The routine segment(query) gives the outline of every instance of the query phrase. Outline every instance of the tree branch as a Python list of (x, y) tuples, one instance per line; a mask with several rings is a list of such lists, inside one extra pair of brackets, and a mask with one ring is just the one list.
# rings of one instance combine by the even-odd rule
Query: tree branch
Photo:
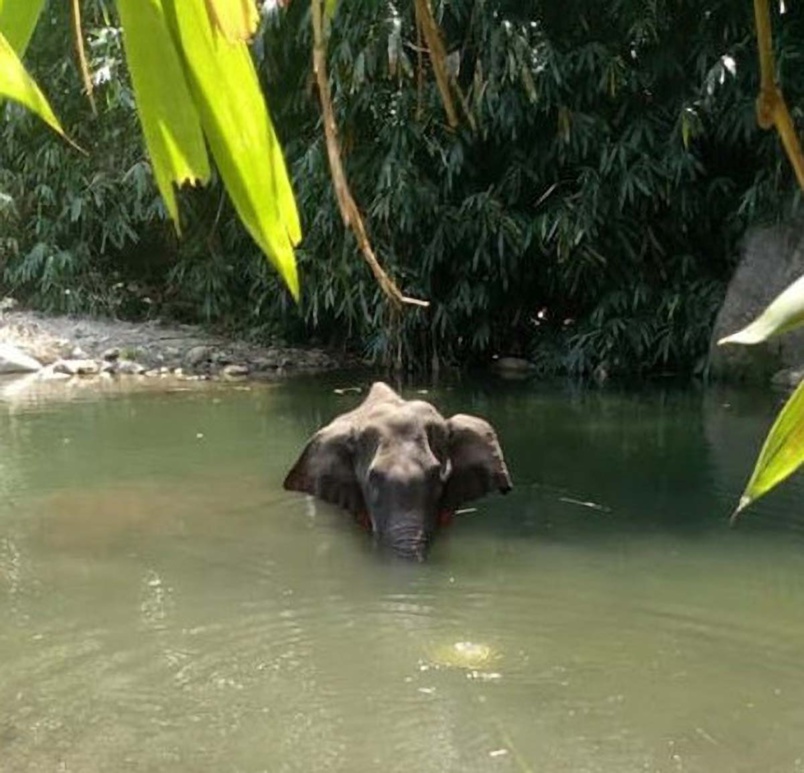
[(782, 93), (776, 81), (772, 42), (772, 32), (768, 0), (754, 0), (755, 19), (761, 79), (760, 92), (756, 100), (757, 122), (762, 129), (769, 129), (774, 126), (779, 134), (786, 153), (796, 175), (800, 188), (804, 189), (804, 157), (796, 130)]
[(324, 0), (312, 0), (312, 21), (314, 37), (313, 62), (323, 117), (326, 145), (334, 189), (343, 221), (354, 233), (361, 251), (379, 285), (394, 307), (409, 304), (425, 307), (429, 306), (429, 302), (404, 296), (395, 283), (384, 270), (377, 259), (369, 240), (361, 214), (350, 192), (341, 160), (337, 128), (333, 110), (326, 67), (326, 45), (323, 24), (323, 12)]

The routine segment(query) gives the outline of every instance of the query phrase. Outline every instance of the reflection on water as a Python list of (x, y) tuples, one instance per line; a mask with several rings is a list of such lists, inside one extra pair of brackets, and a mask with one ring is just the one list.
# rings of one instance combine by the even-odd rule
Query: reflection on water
[[(439, 773), (483, 771), (692, 771), (804, 771), (804, 668), (799, 655), (804, 629), (804, 551), (796, 481), (758, 506), (735, 531), (725, 525), (774, 408), (773, 400), (723, 393), (616, 393), (510, 387), (442, 389), (430, 395), (446, 411), (485, 414), (499, 429), (516, 487), (511, 496), (484, 499), (436, 544), (429, 564), (412, 566), (379, 559), (356, 528), (335, 510), (281, 490), (279, 482), (311, 430), (360, 399), (315, 381), (291, 385), (19, 405), (0, 415), (0, 765), (0, 771), (417, 771)], [(488, 653), (474, 663), (455, 662), (456, 646)]]

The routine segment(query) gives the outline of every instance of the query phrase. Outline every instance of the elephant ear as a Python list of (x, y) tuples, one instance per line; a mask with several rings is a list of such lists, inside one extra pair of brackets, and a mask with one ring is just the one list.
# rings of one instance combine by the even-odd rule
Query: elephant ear
[(343, 508), (357, 516), (366, 512), (364, 500), (355, 472), (353, 459), (354, 443), (351, 421), (339, 418), (320, 430), (311, 438), (297, 461), (286, 477), (283, 485), (286, 490), (302, 492)]
[(449, 452), (452, 470), (446, 482), (442, 500), (443, 510), (453, 511), (464, 503), (483, 496), (496, 488), (504, 494), (511, 490), (512, 484), (495, 431), (489, 423), (477, 417), (466, 415), (455, 415), (447, 421), (449, 433)]

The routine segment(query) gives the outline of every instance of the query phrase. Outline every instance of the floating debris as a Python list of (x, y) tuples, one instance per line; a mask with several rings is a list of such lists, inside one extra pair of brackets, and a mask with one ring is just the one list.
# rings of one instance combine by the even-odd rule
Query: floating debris
[(559, 501), (577, 505), (604, 512), (611, 512), (611, 508), (589, 501), (584, 501), (568, 497), (559, 497)]

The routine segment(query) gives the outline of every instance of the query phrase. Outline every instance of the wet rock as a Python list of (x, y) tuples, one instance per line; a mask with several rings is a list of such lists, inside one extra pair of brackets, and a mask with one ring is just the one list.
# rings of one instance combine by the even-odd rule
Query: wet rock
[(38, 379), (42, 381), (62, 381), (71, 378), (71, 374), (58, 371), (54, 368), (55, 364), (44, 366), (37, 374)]
[(214, 352), (213, 347), (209, 346), (200, 345), (193, 347), (187, 351), (184, 358), (186, 365), (192, 368), (196, 368), (203, 365), (211, 363)]
[(222, 372), (225, 377), (230, 378), (243, 378), (249, 375), (251, 369), (246, 365), (236, 364), (225, 365)]
[(508, 380), (523, 380), (529, 378), (535, 369), (534, 365), (526, 359), (511, 356), (509, 357), (500, 357), (494, 360), (491, 365), (492, 370), (501, 378)]
[(804, 378), (804, 369), (798, 368), (787, 368), (779, 371), (774, 374), (771, 379), (771, 383), (777, 386), (795, 388)]
[(70, 375), (97, 375), (100, 371), (100, 366), (95, 360), (89, 359), (61, 359), (52, 365), (54, 372)]
[(5, 343), (0, 343), (0, 373), (6, 374), (13, 373), (23, 373), (36, 372), (42, 369), (42, 365), (39, 361), (23, 352), (18, 347)]
[(84, 349), (79, 346), (77, 346), (71, 349), (69, 360), (86, 360), (91, 359), (89, 355)]
[(135, 361), (126, 359), (121, 359), (114, 363), (116, 367), (116, 373), (123, 375), (142, 375), (146, 370), (145, 366)]
[(495, 370), (502, 371), (524, 373), (533, 370), (535, 366), (526, 359), (517, 357), (499, 357), (493, 361), (492, 366)]
[(251, 360), (251, 369), (257, 372), (263, 372), (276, 369), (279, 365), (279, 361), (277, 357), (273, 356), (266, 356), (264, 357), (258, 357)]
[(776, 373), (783, 369), (798, 369), (804, 361), (804, 330), (797, 329), (752, 346), (730, 345), (718, 346), (718, 340), (741, 329), (759, 315), (771, 301), (804, 272), (804, 221), (750, 229), (743, 240), (739, 264), (729, 284), (726, 296), (716, 319), (709, 348), (709, 369), (712, 376), (720, 379), (765, 383)]
[(304, 367), (315, 370), (323, 370), (331, 368), (334, 364), (331, 358), (325, 352), (318, 350), (311, 350), (304, 355)]
[(107, 349), (102, 352), (101, 357), (104, 361), (111, 362), (117, 361), (120, 357), (120, 349), (117, 347), (113, 347)]

